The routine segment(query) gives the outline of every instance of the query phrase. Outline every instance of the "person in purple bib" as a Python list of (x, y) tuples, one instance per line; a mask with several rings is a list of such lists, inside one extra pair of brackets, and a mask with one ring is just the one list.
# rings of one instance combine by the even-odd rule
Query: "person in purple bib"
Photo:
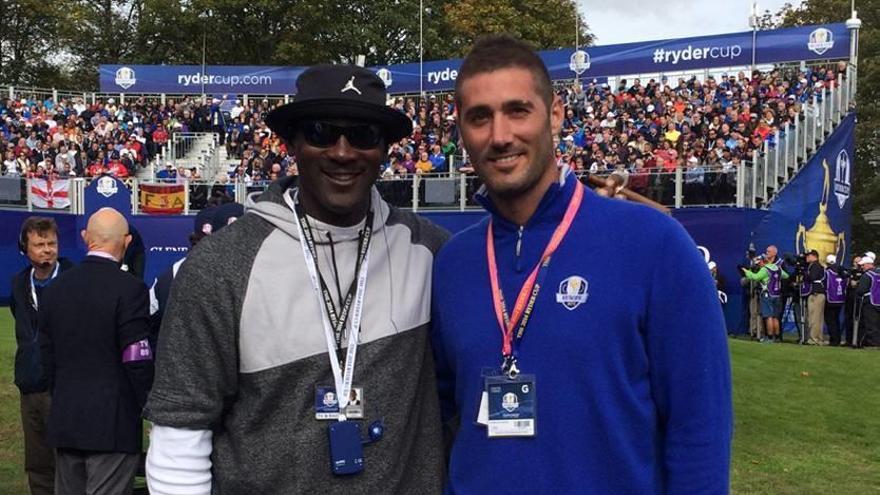
[(875, 266), (875, 259), (864, 255), (860, 261), (860, 266), (864, 273), (855, 290), (856, 303), (858, 316), (855, 323), (853, 347), (880, 347), (880, 272)]
[(777, 248), (773, 245), (768, 246), (757, 271), (753, 271), (742, 268), (743, 275), (748, 279), (761, 284), (761, 315), (765, 320), (766, 336), (761, 338), (761, 342), (770, 343), (781, 339), (780, 327), (782, 280), (789, 278), (789, 274), (778, 266)]
[(830, 253), (826, 258), (825, 279), (826, 301), (824, 308), (824, 321), (829, 334), (829, 343), (833, 346), (837, 346), (841, 345), (841, 332), (840, 317), (841, 311), (846, 300), (846, 292), (847, 282), (846, 271), (836, 263), (836, 256)]

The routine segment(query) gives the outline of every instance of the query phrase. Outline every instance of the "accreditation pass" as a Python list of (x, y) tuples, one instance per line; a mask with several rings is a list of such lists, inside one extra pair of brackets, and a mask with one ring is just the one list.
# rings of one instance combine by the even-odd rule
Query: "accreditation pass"
[(533, 375), (520, 375), (515, 378), (504, 376), (485, 377), (485, 396), (488, 408), (487, 429), (488, 437), (531, 437), (536, 435), (536, 405), (535, 380)]

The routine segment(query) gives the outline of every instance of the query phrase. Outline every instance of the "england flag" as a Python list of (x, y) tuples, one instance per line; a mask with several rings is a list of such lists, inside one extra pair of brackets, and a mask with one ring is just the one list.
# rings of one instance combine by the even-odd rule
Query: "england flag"
[(30, 188), (31, 192), (31, 200), (34, 207), (41, 208), (47, 208), (62, 209), (70, 206), (69, 191), (70, 180), (59, 180), (32, 179)]

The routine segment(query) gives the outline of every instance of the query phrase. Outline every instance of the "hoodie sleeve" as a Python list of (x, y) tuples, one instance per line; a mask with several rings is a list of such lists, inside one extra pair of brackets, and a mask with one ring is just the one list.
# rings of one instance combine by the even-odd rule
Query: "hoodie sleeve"
[[(242, 288), (234, 281), (227, 281), (226, 268), (221, 245), (209, 242), (212, 236), (203, 240), (180, 270), (174, 282), (159, 334), (154, 384), (145, 411), (145, 417), (156, 424), (181, 428), (210, 429), (220, 422), (224, 406), (237, 394), (238, 351), (237, 332)], [(245, 282), (249, 269), (244, 266), (236, 269), (244, 272)]]

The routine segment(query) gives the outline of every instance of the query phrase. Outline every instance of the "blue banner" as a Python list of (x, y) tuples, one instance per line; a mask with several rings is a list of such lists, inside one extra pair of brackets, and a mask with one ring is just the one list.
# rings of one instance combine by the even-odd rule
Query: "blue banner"
[(206, 66), (204, 71), (200, 65), (101, 65), (99, 69), (100, 91), (114, 93), (155, 94), (203, 94), (229, 94), (278, 95), (295, 93), (295, 82), (304, 67), (252, 66)]
[(803, 254), (813, 249), (818, 250), (820, 262), (824, 264), (827, 255), (834, 254), (841, 265), (849, 266), (853, 253), (851, 252), (852, 184), (854, 177), (854, 148), (855, 114), (850, 113), (796, 177), (787, 184), (770, 206), (768, 213), (754, 232), (753, 241), (758, 249), (762, 250), (769, 244), (775, 244), (781, 253)]
[[(708, 69), (751, 65), (753, 45), (758, 64), (829, 59), (843, 59), (849, 56), (850, 33), (842, 23), (758, 31), (754, 46), (752, 32), (746, 32), (688, 38), (588, 47), (576, 52), (573, 48), (538, 52), (554, 80), (573, 79), (576, 74), (583, 78), (602, 78), (610, 76), (659, 73), (698, 69)], [(202, 66), (100, 65), (100, 86), (102, 93), (201, 94), (204, 90), (208, 94), (295, 94), (295, 79), (305, 67), (206, 66), (203, 74)], [(453, 90), (462, 59), (424, 62), (421, 71), (418, 62), (371, 67), (385, 82), (389, 92), (393, 94), (442, 91)], [(420, 87), (420, 72), (424, 78)]]

